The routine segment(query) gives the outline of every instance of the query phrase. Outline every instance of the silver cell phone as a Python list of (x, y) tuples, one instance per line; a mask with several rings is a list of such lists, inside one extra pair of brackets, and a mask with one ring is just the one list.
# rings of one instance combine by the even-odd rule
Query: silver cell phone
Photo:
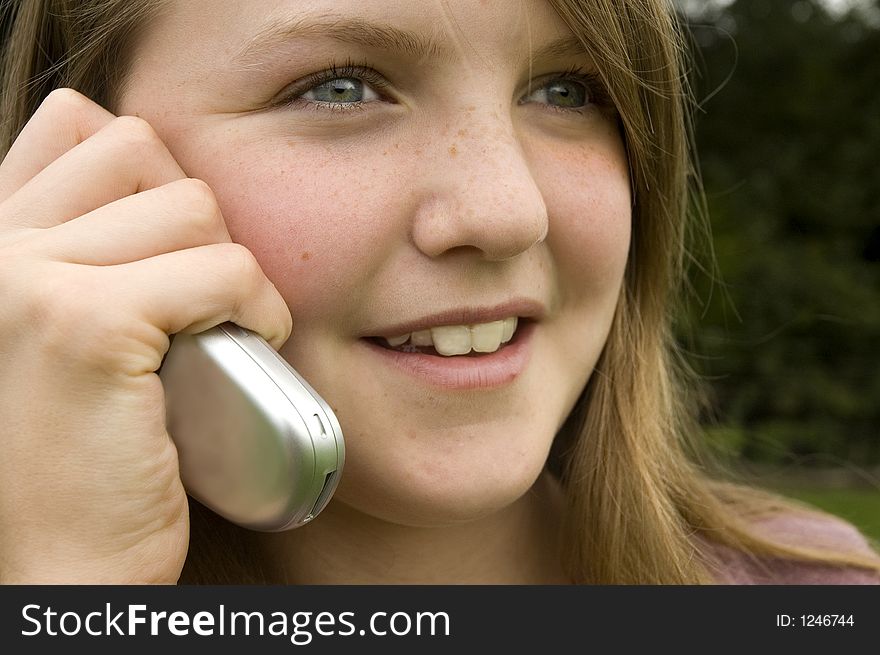
[(262, 337), (229, 321), (199, 334), (175, 334), (158, 373), (165, 389), (167, 429), (179, 452), (181, 482), (191, 496), (221, 516), (243, 527), (263, 531), (279, 531), (298, 527), (312, 520), (327, 504), (336, 489), (344, 464), (344, 442), (339, 422), (328, 404)]

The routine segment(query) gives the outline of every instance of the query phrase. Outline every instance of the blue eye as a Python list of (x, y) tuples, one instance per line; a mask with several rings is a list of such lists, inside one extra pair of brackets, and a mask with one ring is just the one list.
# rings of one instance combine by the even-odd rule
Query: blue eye
[(564, 108), (580, 108), (590, 101), (590, 94), (582, 83), (569, 80), (559, 80), (546, 85), (531, 95), (542, 94), (547, 103), (555, 103)]
[(340, 104), (360, 103), (380, 99), (379, 95), (357, 77), (338, 77), (312, 87), (300, 97), (311, 102), (331, 104)]
[[(597, 74), (575, 67), (549, 80), (530, 94), (527, 98), (541, 97), (542, 104), (547, 104), (549, 108), (558, 111), (584, 113), (592, 107), (606, 108), (613, 107), (613, 103), (603, 83)], [(530, 100), (524, 99), (521, 104), (526, 104)]]
[(315, 110), (338, 111), (347, 111), (355, 109), (363, 109), (363, 105), (382, 99), (375, 89), (384, 89), (388, 84), (380, 74), (366, 65), (355, 65), (349, 61), (340, 67), (332, 62), (326, 70), (313, 74), (302, 80), (281, 100), (280, 104), (292, 106), (306, 105)]
[[(355, 64), (349, 60), (341, 67), (332, 62), (326, 70), (311, 75), (299, 82), (278, 104), (286, 106), (311, 108), (316, 111), (343, 112), (355, 110), (363, 110), (365, 105), (384, 99), (378, 91), (390, 86), (384, 77), (365, 63)], [(534, 90), (520, 104), (536, 103), (547, 105), (550, 110), (578, 114), (584, 114), (594, 106), (606, 107), (614, 106), (597, 74), (575, 67), (548, 79), (545, 83)]]

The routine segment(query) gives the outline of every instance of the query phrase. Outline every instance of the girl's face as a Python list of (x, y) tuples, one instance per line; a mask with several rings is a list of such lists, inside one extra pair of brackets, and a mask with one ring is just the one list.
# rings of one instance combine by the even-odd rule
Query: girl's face
[[(409, 525), (444, 525), (481, 516), (512, 503), (526, 492), (540, 474), (553, 439), (587, 382), (607, 337), (622, 281), (630, 239), (630, 193), (627, 161), (616, 121), (571, 33), (545, 1), (506, 3), (466, 0), (263, 0), (258, 3), (173, 2), (137, 44), (130, 81), (118, 113), (140, 115), (151, 123), (188, 174), (205, 180), (214, 190), (233, 239), (249, 248), (287, 301), (294, 320), (293, 334), (280, 352), (324, 396), (336, 412), (346, 438), (347, 460), (336, 501), (382, 519)], [(510, 341), (499, 344), (505, 323), (519, 322)], [(390, 348), (407, 334), (419, 332), (406, 345)]]

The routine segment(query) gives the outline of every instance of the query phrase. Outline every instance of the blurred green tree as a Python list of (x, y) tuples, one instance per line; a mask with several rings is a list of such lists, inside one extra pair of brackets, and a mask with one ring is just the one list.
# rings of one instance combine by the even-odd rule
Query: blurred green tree
[(880, 463), (880, 122), (880, 28), (865, 17), (880, 15), (880, 4), (832, 17), (818, 2), (803, 0), (741, 0), (690, 19), (695, 51), (694, 89), (697, 99), (706, 98), (696, 118), (696, 135), (720, 279), (693, 270), (694, 295), (683, 327), (694, 330), (695, 367), (708, 379), (716, 417), (710, 432), (727, 451), (752, 459), (778, 463), (794, 454), (825, 465), (843, 460), (868, 467)]

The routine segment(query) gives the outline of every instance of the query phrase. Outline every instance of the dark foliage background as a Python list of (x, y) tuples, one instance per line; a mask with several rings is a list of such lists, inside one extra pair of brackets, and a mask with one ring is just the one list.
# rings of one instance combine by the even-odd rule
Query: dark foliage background
[(802, 0), (739, 0), (721, 9), (698, 3), (688, 15), (696, 52), (692, 83), (703, 109), (696, 116), (696, 134), (720, 279), (693, 269), (694, 291), (681, 335), (695, 366), (708, 380), (714, 412), (706, 417), (712, 442), (729, 454), (767, 463), (798, 462), (826, 466), (847, 463), (874, 468), (880, 460), (880, 138), (880, 2), (866, 2), (861, 10), (832, 16), (818, 2)]

